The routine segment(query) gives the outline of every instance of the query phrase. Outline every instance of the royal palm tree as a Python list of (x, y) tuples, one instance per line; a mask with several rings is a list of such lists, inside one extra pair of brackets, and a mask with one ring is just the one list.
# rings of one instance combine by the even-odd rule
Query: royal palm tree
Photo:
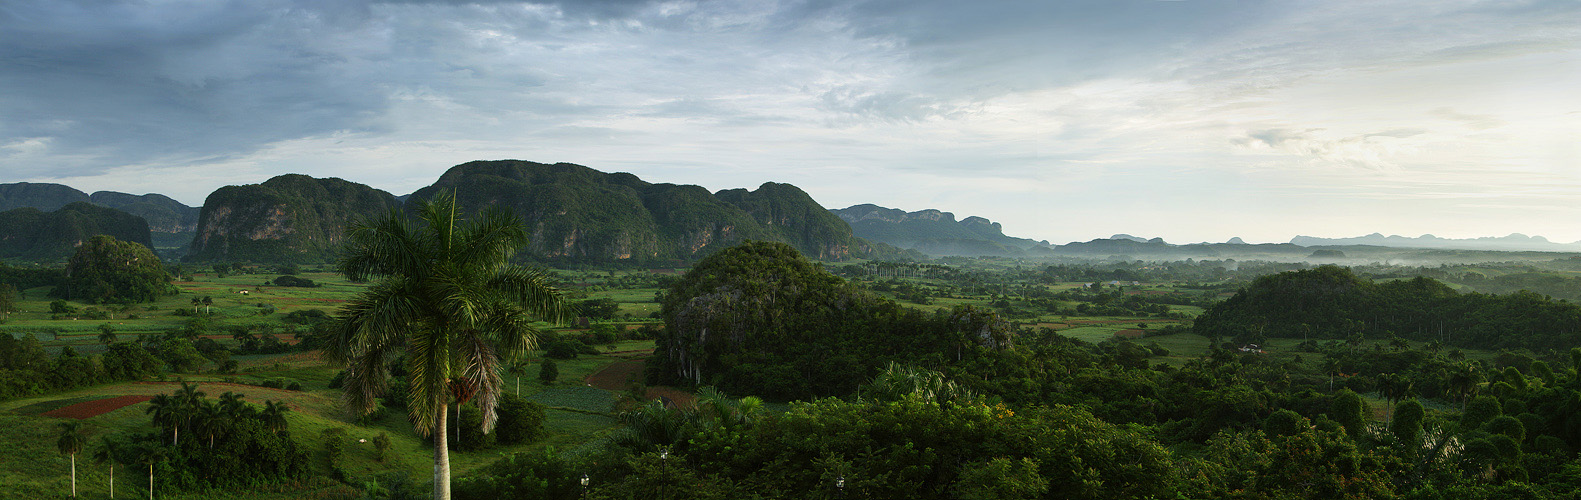
[(145, 442), (136, 451), (136, 462), (140, 465), (147, 465), (149, 472), (149, 499), (154, 499), (154, 465), (167, 460), (170, 455), (170, 451), (165, 447), (152, 443)]
[(264, 409), (259, 415), (266, 427), (276, 434), (288, 428), (289, 424), (285, 416), (290, 410), (283, 401), (278, 401), (266, 400)]
[(109, 484), (109, 498), (114, 499), (114, 472), (115, 466), (119, 461), (120, 446), (118, 442), (113, 440), (107, 435), (101, 437), (100, 441), (93, 454), (92, 458), (95, 463), (102, 464), (108, 463), (110, 467)]
[(179, 439), (179, 423), (181, 419), (181, 410), (179, 400), (169, 395), (159, 394), (152, 397), (149, 401), (149, 406), (144, 412), (152, 415), (152, 420), (155, 425), (171, 431), (173, 436), (172, 445), (177, 444)]
[(232, 420), (245, 417), (251, 417), (255, 411), (251, 406), (241, 400), (246, 396), (228, 391), (220, 395), (218, 405), (226, 416)]
[(229, 427), (233, 421), (226, 414), (225, 410), (219, 405), (205, 399), (199, 401), (192, 418), (193, 431), (209, 436), (209, 448), (213, 449), (216, 436), (228, 432)]
[(477, 219), (463, 219), (453, 196), (443, 194), (418, 206), (418, 224), (395, 212), (383, 219), (355, 224), (349, 230), (339, 271), (353, 281), (381, 280), (341, 308), (334, 337), (324, 352), (330, 361), (347, 366), (344, 385), (348, 409), (364, 414), (373, 410), (388, 378), (388, 365), (404, 352), (409, 375), (408, 406), (414, 427), (420, 434), (434, 436), (434, 499), (448, 499), (450, 490), (446, 418), (449, 404), (462, 404), (475, 397), (482, 412), (482, 431), (490, 432), (496, 418), (495, 407), (502, 385), (501, 360), (517, 359), (534, 346), (538, 334), (532, 323), (540, 319), (558, 323), (566, 317), (567, 304), (545, 274), (510, 265), (509, 260), (528, 242), (521, 220), (499, 209), (490, 209)]
[(528, 374), (529, 361), (526, 358), (510, 362), (507, 368), (507, 372), (515, 378), (516, 385), (515, 394), (520, 397), (520, 380), (522, 376)]
[(75, 455), (81, 452), (86, 442), (80, 431), (81, 421), (69, 421), (58, 424), (61, 432), (57, 440), (57, 448), (59, 452), (70, 456), (71, 464), (71, 484), (72, 496), (76, 497)]

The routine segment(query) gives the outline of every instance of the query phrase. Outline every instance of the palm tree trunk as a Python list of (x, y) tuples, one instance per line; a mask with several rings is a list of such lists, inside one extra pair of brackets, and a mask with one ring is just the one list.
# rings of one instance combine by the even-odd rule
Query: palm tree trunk
[(110, 470), (109, 491), (109, 498), (113, 500), (114, 496), (113, 492), (114, 490), (114, 462), (112, 458)]
[(154, 491), (153, 468), (153, 463), (149, 463), (149, 499), (152, 500), (154, 499)]
[(446, 404), (441, 403), (436, 410), (437, 420), (435, 424), (434, 469), (434, 500), (450, 500), (450, 465), (448, 457), (448, 446), (447, 439), (448, 435), (446, 421), (448, 414)]
[(76, 498), (76, 485), (75, 462), (75, 454), (70, 454), (71, 462), (71, 480), (72, 496)]

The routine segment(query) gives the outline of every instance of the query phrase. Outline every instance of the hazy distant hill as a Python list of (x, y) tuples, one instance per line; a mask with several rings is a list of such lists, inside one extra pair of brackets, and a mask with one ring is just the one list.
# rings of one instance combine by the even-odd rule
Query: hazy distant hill
[(95, 235), (106, 234), (123, 241), (136, 242), (152, 248), (148, 224), (141, 218), (122, 211), (80, 201), (67, 204), (57, 210), (47, 212), (31, 207), (18, 208), (0, 212), (0, 257), (25, 259), (56, 260), (69, 256), (78, 245)]
[(176, 233), (191, 232), (195, 230), (199, 212), (198, 208), (187, 206), (166, 196), (157, 194), (133, 195), (119, 192), (99, 191), (90, 195), (70, 186), (50, 183), (24, 183), (0, 184), (0, 211), (29, 207), (45, 212), (53, 211), (70, 203), (83, 202), (120, 210), (143, 218), (148, 222), (150, 231), (161, 233)]
[(318, 179), (296, 173), (272, 178), (260, 184), (223, 187), (210, 194), (201, 210), (196, 235), (192, 241), (187, 259), (200, 261), (229, 260), (261, 262), (320, 261), (333, 258), (348, 224), (359, 218), (383, 215), (400, 206), (392, 194), (364, 185), (336, 178)]
[(886, 243), (901, 248), (911, 248), (930, 255), (964, 255), (968, 256), (987, 255), (1016, 256), (1026, 255), (1029, 249), (1048, 249), (1048, 243), (1003, 235), (1001, 224), (973, 216), (957, 222), (953, 213), (932, 209), (910, 212), (868, 204), (861, 204), (842, 209), (830, 211), (849, 224), (855, 235), (867, 240)]
[(49, 183), (21, 183), (0, 184), (0, 211), (29, 207), (45, 212), (51, 212), (74, 202), (90, 202), (89, 196), (81, 191), (65, 185)]
[(89, 201), (94, 204), (124, 211), (143, 218), (148, 222), (150, 231), (164, 233), (177, 233), (192, 232), (196, 230), (200, 212), (200, 208), (187, 206), (169, 197), (159, 194), (130, 195), (126, 193), (107, 191), (99, 191), (89, 195)]
[(472, 162), (451, 168), (434, 184), (410, 194), (411, 201), (428, 199), (441, 190), (455, 190), (463, 206), (474, 212), (492, 204), (510, 208), (526, 221), (532, 233), (529, 251), (535, 258), (561, 260), (608, 261), (694, 258), (747, 239), (787, 242), (813, 258), (839, 259), (871, 253), (874, 247), (851, 235), (851, 229), (795, 186), (768, 182), (756, 190), (734, 189), (711, 193), (698, 185), (650, 184), (629, 173), (607, 173), (569, 163), (547, 164), (513, 160)]
[(1303, 246), (1342, 245), (1367, 245), (1402, 248), (1514, 251), (1536, 251), (1569, 252), (1581, 251), (1581, 242), (1573, 243), (1562, 243), (1552, 242), (1541, 236), (1528, 236), (1516, 233), (1501, 237), (1486, 237), (1466, 239), (1456, 239), (1442, 238), (1429, 234), (1414, 238), (1395, 235), (1385, 236), (1379, 233), (1374, 233), (1364, 236), (1349, 238), (1322, 238), (1306, 236), (1295, 236), (1290, 243)]

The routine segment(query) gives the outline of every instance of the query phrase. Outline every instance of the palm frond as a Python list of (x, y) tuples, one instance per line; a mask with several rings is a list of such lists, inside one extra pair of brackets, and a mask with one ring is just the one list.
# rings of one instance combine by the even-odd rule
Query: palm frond
[(485, 434), (491, 431), (496, 419), (495, 408), (503, 382), (500, 372), (500, 360), (487, 337), (476, 331), (465, 331), (458, 335), (456, 350), (460, 358), (462, 375), (466, 380), (476, 388), (477, 405), (482, 411), (482, 430)]
[(446, 338), (448, 325), (430, 324), (414, 330), (408, 337), (407, 350), (407, 366), (409, 374), (409, 390), (408, 405), (414, 426), (420, 435), (428, 435), (436, 425), (435, 411), (449, 400), (448, 382), (452, 375), (451, 364), (451, 347)]
[(349, 226), (346, 232), (346, 243), (343, 256), (337, 265), (337, 271), (354, 281), (365, 281), (372, 277), (393, 275), (419, 268), (423, 265), (420, 258), (424, 252), (418, 251), (419, 244), (413, 237), (413, 228), (398, 210), (393, 209), (388, 216), (381, 219), (360, 221)]
[(463, 226), (459, 238), (460, 244), (452, 250), (456, 262), (479, 266), (491, 270), (509, 261), (522, 248), (528, 244), (528, 236), (520, 218), (510, 212), (495, 206), (491, 206), (483, 212), (479, 218), (471, 220)]
[(480, 326), (491, 335), (500, 359), (518, 359), (538, 346), (537, 340), (542, 333), (534, 327), (535, 319), (518, 306), (508, 303), (496, 302), (490, 305), (486, 322)]
[(504, 294), (510, 301), (518, 304), (529, 314), (545, 321), (556, 324), (562, 324), (572, 315), (572, 309), (559, 290), (552, 285), (550, 275), (540, 270), (532, 270), (513, 266), (509, 266), (496, 273), (488, 282), (489, 288), (497, 290)]

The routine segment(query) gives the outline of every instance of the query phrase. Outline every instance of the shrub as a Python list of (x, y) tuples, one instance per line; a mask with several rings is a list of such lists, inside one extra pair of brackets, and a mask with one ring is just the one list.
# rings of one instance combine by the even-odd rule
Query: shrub
[(541, 365), (539, 376), (539, 381), (545, 385), (553, 384), (559, 376), (557, 364), (553, 359), (545, 359)]
[(496, 409), (498, 415), (495, 432), (499, 444), (510, 445), (530, 443), (544, 436), (545, 407), (538, 403), (530, 401), (511, 393), (504, 393), (500, 399)]
[(559, 340), (548, 344), (546, 350), (546, 356), (550, 358), (563, 359), (575, 359), (589, 347), (579, 341), (573, 340)]

